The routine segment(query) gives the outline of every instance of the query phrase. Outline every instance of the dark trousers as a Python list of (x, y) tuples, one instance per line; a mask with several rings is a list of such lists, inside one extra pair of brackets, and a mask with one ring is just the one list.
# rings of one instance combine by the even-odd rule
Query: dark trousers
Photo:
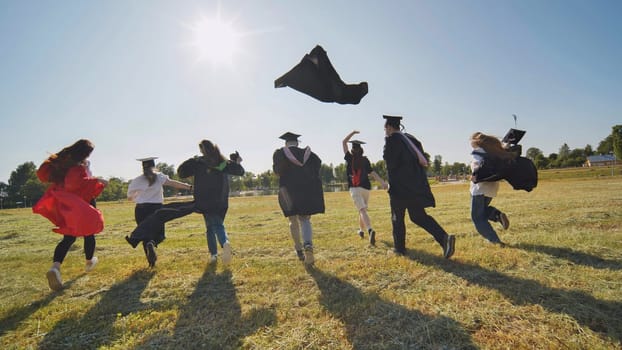
[(405, 253), (406, 249), (405, 244), (405, 236), (406, 232), (404, 219), (406, 210), (408, 210), (409, 217), (412, 222), (421, 227), (433, 236), (436, 241), (443, 247), (448, 236), (445, 230), (437, 223), (435, 219), (426, 213), (425, 208), (420, 205), (414, 200), (406, 200), (391, 198), (390, 203), (392, 216), (392, 220), (394, 247), (397, 252)]
[[(57, 262), (62, 263), (68, 252), (70, 248), (76, 240), (76, 237), (67, 235), (64, 235), (63, 238), (57, 245), (54, 252), (53, 262)], [(89, 236), (84, 236), (84, 246), (85, 258), (90, 261), (93, 258), (96, 245), (95, 237), (93, 234)]]
[[(159, 203), (141, 203), (136, 205), (134, 213), (137, 225), (141, 223), (147, 219), (150, 215), (155, 213), (155, 212), (163, 207), (163, 204)], [(154, 231), (152, 234), (152, 240), (157, 244), (161, 243), (165, 238), (165, 226), (162, 224), (158, 231)]]
[(142, 220), (131, 234), (130, 239), (135, 242), (147, 242), (152, 240), (157, 242), (158, 235), (163, 234), (165, 225), (166, 222), (188, 215), (195, 212), (195, 202), (175, 202), (164, 205), (153, 213)]

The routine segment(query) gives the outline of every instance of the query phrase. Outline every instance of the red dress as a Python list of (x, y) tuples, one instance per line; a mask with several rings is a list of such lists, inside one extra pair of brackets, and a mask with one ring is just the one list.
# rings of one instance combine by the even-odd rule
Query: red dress
[[(33, 212), (42, 215), (51, 221), (57, 227), (52, 230), (63, 235), (78, 236), (87, 236), (101, 232), (104, 226), (104, 221), (102, 212), (88, 203), (98, 196), (104, 188), (104, 184), (95, 178), (89, 177), (84, 166), (77, 165), (68, 170), (63, 184), (52, 184), (41, 198), (33, 207)], [(48, 182), (50, 164), (46, 160), (37, 171), (37, 175), (42, 182)]]

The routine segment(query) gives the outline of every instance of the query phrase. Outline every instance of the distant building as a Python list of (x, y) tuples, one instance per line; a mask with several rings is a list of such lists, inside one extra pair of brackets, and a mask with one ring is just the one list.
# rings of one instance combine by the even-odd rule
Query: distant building
[(585, 166), (589, 167), (596, 166), (607, 166), (614, 165), (615, 161), (615, 156), (613, 155), (594, 155), (592, 156), (588, 156), (586, 161)]

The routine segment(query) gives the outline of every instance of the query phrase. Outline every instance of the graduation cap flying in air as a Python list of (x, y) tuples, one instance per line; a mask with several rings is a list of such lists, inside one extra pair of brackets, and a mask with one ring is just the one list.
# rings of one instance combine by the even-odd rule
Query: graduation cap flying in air
[(323, 102), (336, 102), (340, 104), (358, 104), (368, 91), (368, 86), (367, 82), (362, 82), (358, 84), (347, 84), (343, 82), (332, 65), (325, 51), (321, 46), (317, 45), (312, 51), (304, 56), (300, 62), (289, 71), (274, 81), (275, 88), (285, 87), (288, 86), (294, 89), (317, 99)]

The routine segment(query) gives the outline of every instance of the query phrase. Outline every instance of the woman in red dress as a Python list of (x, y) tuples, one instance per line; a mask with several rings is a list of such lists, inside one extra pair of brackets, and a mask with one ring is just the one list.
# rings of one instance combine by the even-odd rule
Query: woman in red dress
[(46, 274), (51, 289), (57, 291), (63, 288), (60, 271), (60, 267), (67, 253), (77, 237), (84, 237), (84, 249), (86, 260), (86, 272), (92, 270), (98, 261), (94, 254), (96, 244), (94, 235), (103, 230), (104, 222), (102, 213), (91, 204), (102, 191), (107, 184), (105, 180), (92, 177), (88, 168), (88, 158), (94, 148), (93, 144), (88, 140), (82, 139), (46, 159), (36, 172), (40, 181), (51, 184), (42, 197), (33, 207), (33, 212), (42, 215), (48, 219), (56, 226), (53, 231), (63, 235), (63, 239), (57, 245), (54, 252), (53, 265)]

